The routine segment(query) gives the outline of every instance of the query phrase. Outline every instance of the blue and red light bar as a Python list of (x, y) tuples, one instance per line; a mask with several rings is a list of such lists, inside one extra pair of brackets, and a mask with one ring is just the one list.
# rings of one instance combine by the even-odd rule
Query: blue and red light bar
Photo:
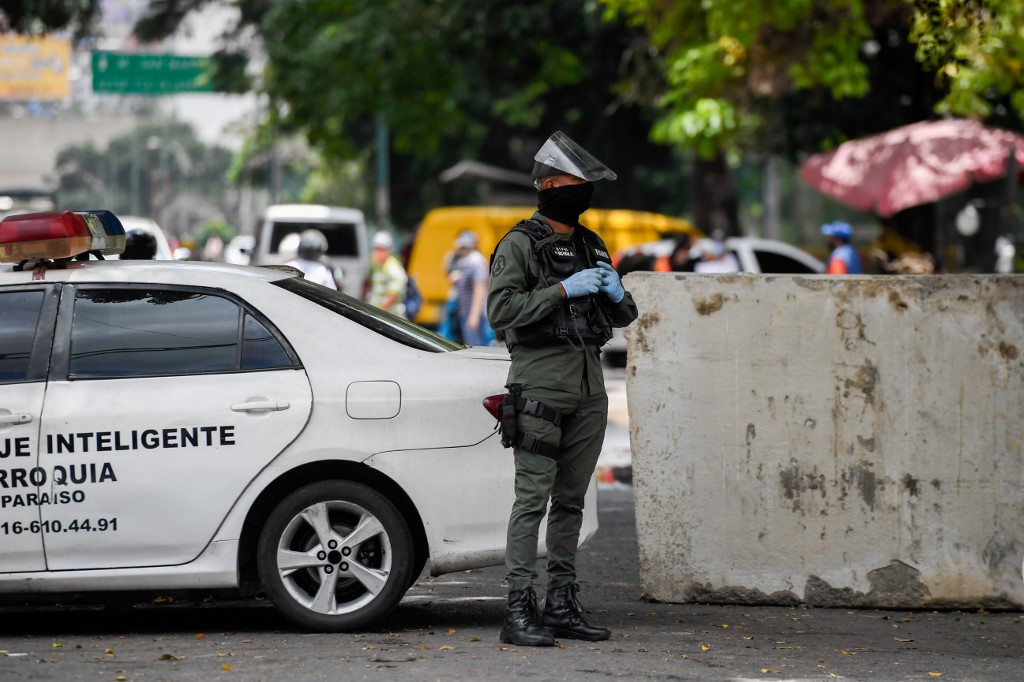
[(125, 231), (117, 217), (108, 210), (93, 211), (59, 211), (10, 215), (0, 221), (0, 262), (21, 262), (34, 259), (46, 259), (51, 260), (66, 259), (91, 252), (107, 255), (122, 253), (125, 245)]

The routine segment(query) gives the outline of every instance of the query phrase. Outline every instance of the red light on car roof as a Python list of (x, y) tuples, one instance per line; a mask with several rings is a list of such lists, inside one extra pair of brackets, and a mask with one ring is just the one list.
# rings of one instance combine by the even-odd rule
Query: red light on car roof
[(92, 251), (106, 254), (119, 253), (124, 249), (124, 230), (118, 219), (108, 211), (89, 211), (85, 212), (56, 211), (50, 212), (11, 215), (0, 221), (0, 262), (21, 262), (34, 259), (66, 259)]

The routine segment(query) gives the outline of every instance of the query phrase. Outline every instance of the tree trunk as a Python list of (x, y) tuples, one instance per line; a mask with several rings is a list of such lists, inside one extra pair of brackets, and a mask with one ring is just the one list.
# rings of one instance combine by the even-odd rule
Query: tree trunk
[(697, 158), (694, 165), (693, 188), (693, 211), (695, 226), (704, 233), (709, 235), (719, 229), (727, 236), (738, 236), (742, 234), (738, 214), (738, 197), (734, 174), (723, 153), (719, 152), (713, 159)]

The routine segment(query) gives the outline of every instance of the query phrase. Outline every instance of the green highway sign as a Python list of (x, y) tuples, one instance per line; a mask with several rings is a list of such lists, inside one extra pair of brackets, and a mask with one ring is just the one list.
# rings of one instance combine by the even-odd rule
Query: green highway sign
[(95, 93), (157, 95), (199, 92), (213, 92), (209, 76), (209, 58), (166, 54), (132, 54), (107, 51), (93, 51), (92, 56), (92, 86)]

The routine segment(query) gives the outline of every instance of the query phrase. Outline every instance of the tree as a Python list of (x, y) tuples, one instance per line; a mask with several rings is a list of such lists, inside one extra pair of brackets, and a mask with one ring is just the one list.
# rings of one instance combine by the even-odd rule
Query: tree
[[(643, 106), (627, 100), (618, 90), (623, 64), (641, 44), (642, 35), (619, 22), (607, 23), (589, 0), (545, 0), (528, 3), (508, 0), (480, 3), (473, 0), (325, 0), (314, 2), (296, 0), (242, 1), (240, 26), (225, 44), (248, 32), (257, 34), (267, 54), (261, 85), (270, 102), (264, 140), (300, 132), (330, 165), (342, 165), (354, 159), (371, 159), (382, 117), (390, 134), (392, 203), (399, 224), (411, 225), (443, 196), (437, 174), (465, 158), (526, 171), (532, 166), (532, 155), (551, 132), (562, 128), (621, 174), (624, 180), (601, 187), (597, 200), (605, 205), (683, 213), (687, 203), (684, 164), (672, 149), (652, 143), (647, 137), (653, 118)], [(141, 28), (147, 40), (173, 29), (183, 12), (201, 5), (200, 1), (160, 0)], [(369, 197), (373, 174), (368, 168), (362, 175)]]
[[(190, 196), (193, 205), (199, 197), (205, 203), (217, 207), (222, 215), (231, 215), (233, 207), (226, 203), (226, 173), (231, 161), (231, 153), (224, 148), (204, 146), (188, 124), (178, 123), (147, 124), (111, 141), (106, 149), (98, 149), (94, 144), (74, 145), (61, 150), (57, 156), (58, 192), (61, 205), (79, 210), (101, 206), (119, 214), (135, 213), (159, 218), (169, 205), (172, 196)], [(176, 231), (173, 225), (163, 225)], [(190, 230), (197, 226), (187, 225)]]
[(706, 211), (738, 229), (728, 191), (718, 196), (709, 189), (732, 186), (724, 155), (731, 151), (779, 153), (794, 157), (847, 139), (944, 113), (983, 119), (995, 116), (1001, 124), (1019, 127), (1024, 107), (1024, 38), (1018, 29), (1024, 19), (1024, 5), (1015, 0), (710, 0), (601, 0), (611, 18), (621, 17), (647, 34), (662, 79), (649, 104), (660, 112), (652, 133), (659, 142), (697, 150), (702, 160), (698, 175), (709, 188), (699, 195), (721, 202)]
[(90, 32), (99, 12), (100, 0), (76, 0), (72, 1), (52, 0), (6, 0), (0, 8), (0, 33), (10, 31), (25, 35), (38, 35), (66, 29), (71, 29), (78, 38)]

